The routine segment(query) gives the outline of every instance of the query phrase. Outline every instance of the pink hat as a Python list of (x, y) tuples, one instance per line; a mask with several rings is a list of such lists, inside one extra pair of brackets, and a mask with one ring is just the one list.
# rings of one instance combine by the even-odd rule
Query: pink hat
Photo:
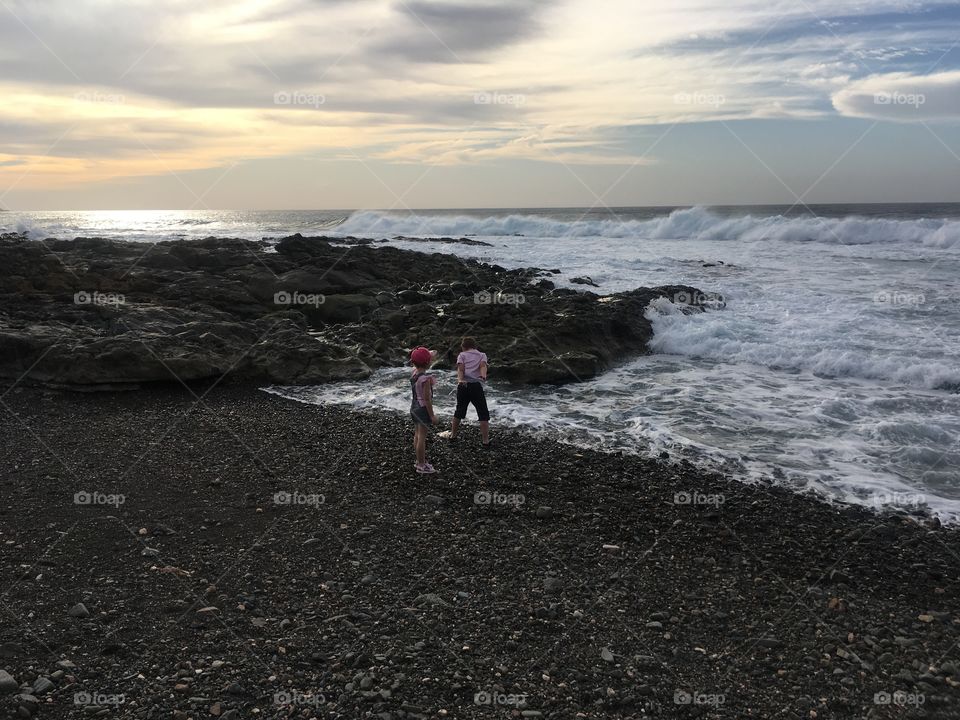
[(432, 361), (433, 356), (430, 350), (424, 346), (420, 346), (411, 351), (410, 356), (411, 361), (416, 365), (427, 365)]

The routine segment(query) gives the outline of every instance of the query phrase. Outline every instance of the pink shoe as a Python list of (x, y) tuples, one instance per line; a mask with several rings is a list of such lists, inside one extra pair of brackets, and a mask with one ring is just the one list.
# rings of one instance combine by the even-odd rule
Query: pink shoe
[(424, 464), (416, 466), (416, 471), (421, 474), (431, 474), (436, 473), (436, 469), (428, 462), (424, 463)]

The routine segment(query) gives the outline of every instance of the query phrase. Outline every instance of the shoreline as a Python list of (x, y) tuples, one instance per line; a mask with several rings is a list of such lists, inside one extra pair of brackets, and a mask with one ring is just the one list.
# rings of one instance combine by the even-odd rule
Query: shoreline
[[(959, 717), (960, 532), (931, 528), (908, 517), (837, 505), (783, 488), (747, 484), (685, 464), (594, 452), (495, 428), (495, 450), (481, 451), (474, 422), (457, 445), (431, 440), (430, 457), (441, 473), (430, 478), (413, 473), (409, 422), (396, 415), (298, 403), (242, 384), (202, 389), (147, 388), (133, 393), (78, 394), (18, 387), (4, 397), (2, 462), (8, 470), (0, 523), (8, 621), (0, 631), (0, 668), (36, 690), (37, 709), (8, 693), (2, 704), (44, 717), (84, 717), (91, 711), (73, 703), (76, 693), (123, 696), (122, 717), (261, 717), (290, 717), (282, 695), (308, 717), (489, 717), (491, 710), (531, 717), (814, 717), (894, 717), (899, 698), (935, 717)], [(117, 500), (113, 506), (76, 505), (73, 496), (82, 491)], [(88, 617), (67, 614), (82, 602)]]

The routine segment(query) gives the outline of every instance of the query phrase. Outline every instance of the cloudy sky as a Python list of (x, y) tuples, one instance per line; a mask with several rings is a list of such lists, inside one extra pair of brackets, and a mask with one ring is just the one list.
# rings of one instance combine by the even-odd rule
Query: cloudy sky
[(473, 3), (437, 0), (0, 0), (0, 206), (11, 209), (516, 207), (719, 203), (960, 201), (960, 3), (883, 0), (491, 0)]

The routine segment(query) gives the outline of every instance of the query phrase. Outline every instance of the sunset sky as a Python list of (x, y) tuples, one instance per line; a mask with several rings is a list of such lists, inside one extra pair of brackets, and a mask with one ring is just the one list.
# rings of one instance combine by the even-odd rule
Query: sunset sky
[(956, 2), (675, 0), (521, 0), (469, 3), (420, 0), (122, 0), (0, 0), (0, 206), (8, 209), (517, 207), (718, 203), (960, 201), (960, 6)]

